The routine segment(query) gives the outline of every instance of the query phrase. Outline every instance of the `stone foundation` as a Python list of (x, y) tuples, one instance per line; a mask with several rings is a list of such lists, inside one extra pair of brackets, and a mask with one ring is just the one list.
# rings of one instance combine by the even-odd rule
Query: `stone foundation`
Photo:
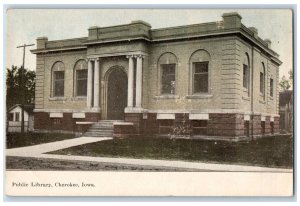
[[(143, 115), (142, 113), (125, 113), (125, 122), (118, 123), (114, 124), (114, 137), (121, 138), (132, 136), (170, 136), (174, 135), (181, 136), (189, 136), (193, 137), (198, 136), (219, 137), (222, 138), (257, 137), (265, 135), (279, 134), (279, 117), (274, 117), (272, 122), (270, 116), (261, 117), (261, 115), (250, 115), (250, 120), (244, 120), (245, 116), (242, 114), (212, 113), (208, 115), (208, 119), (190, 120), (188, 113), (178, 113), (174, 114), (173, 119), (157, 119), (157, 113), (148, 113)], [(62, 118), (50, 118), (49, 113), (43, 112), (36, 112), (34, 115), (34, 129), (36, 130), (63, 131), (77, 133), (82, 133), (86, 131), (93, 122), (97, 122), (101, 120), (101, 113), (85, 113), (85, 118), (73, 118), (71, 113), (63, 113)], [(83, 124), (76, 124), (76, 122), (80, 122)]]
[(115, 133), (117, 131), (118, 137), (122, 137), (122, 133), (135, 135), (141, 136), (162, 135), (162, 136), (171, 135), (199, 136), (224, 137), (232, 138), (243, 137), (249, 138), (252, 136), (257, 136), (277, 134), (279, 133), (279, 117), (274, 117), (274, 121), (271, 123), (271, 116), (265, 116), (265, 120), (263, 122), (261, 115), (250, 115), (250, 120), (244, 120), (244, 114), (235, 114), (213, 113), (209, 114), (209, 119), (205, 120), (189, 120), (189, 113), (179, 113), (175, 114), (175, 119), (165, 119), (167, 120), (157, 119), (157, 113), (149, 113), (145, 116), (137, 113), (127, 113), (125, 116), (125, 122), (132, 122), (133, 126), (127, 129), (127, 127), (123, 125), (122, 129), (116, 128)]
[(62, 113), (62, 117), (56, 118), (57, 117), (52, 118), (48, 112), (35, 112), (34, 115), (34, 129), (37, 130), (61, 131), (77, 132), (81, 133), (86, 131), (90, 125), (88, 124), (76, 124), (76, 122), (97, 122), (101, 120), (101, 114), (99, 113), (85, 113), (85, 118), (73, 118), (72, 115), (74, 113)]

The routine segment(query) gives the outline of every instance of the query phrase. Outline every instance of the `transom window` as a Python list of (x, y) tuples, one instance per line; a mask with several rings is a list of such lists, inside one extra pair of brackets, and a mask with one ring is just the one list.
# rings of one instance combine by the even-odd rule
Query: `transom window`
[(158, 93), (162, 95), (175, 95), (176, 93), (176, 77), (177, 61), (177, 57), (172, 53), (168, 52), (163, 54), (159, 57), (157, 65), (158, 65), (159, 84), (158, 89)]
[(175, 64), (163, 64), (161, 65), (162, 75), (162, 80), (161, 93), (164, 94), (175, 94), (176, 83), (175, 78)]
[(57, 97), (63, 97), (64, 95), (64, 71), (54, 71), (54, 96)]
[(247, 92), (243, 94), (249, 96), (250, 94), (250, 89), (249, 91), (250, 85), (250, 61), (248, 53), (245, 53), (243, 56), (242, 70), (243, 74), (243, 80), (242, 78), (244, 91), (245, 92)]
[(56, 97), (63, 97), (64, 95), (64, 82), (65, 78), (64, 65), (62, 62), (57, 62), (53, 65), (52, 70), (52, 87), (51, 96)]
[(74, 68), (74, 96), (83, 97), (87, 96), (87, 81), (88, 73), (86, 61), (82, 60), (79, 60), (76, 64)]
[(208, 62), (193, 62), (193, 93), (207, 93), (208, 91)]
[(209, 89), (210, 87), (210, 68), (209, 70), (211, 58), (209, 53), (205, 50), (201, 49), (197, 50), (191, 54), (189, 65), (190, 74), (189, 79), (189, 95), (198, 95), (211, 93)]

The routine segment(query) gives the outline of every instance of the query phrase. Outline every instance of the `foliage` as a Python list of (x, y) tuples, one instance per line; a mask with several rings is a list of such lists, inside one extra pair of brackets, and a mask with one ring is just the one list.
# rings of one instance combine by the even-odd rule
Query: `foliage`
[(279, 84), (280, 85), (280, 89), (281, 91), (288, 90), (291, 88), (292, 88), (293, 82), (293, 70), (291, 70), (287, 73), (289, 73), (289, 78), (288, 78), (284, 75), (281, 80)]
[(16, 104), (23, 104), (34, 103), (35, 87), (35, 71), (31, 71), (24, 69), (21, 67), (12, 66), (12, 68), (11, 69), (7, 68), (6, 79), (7, 94), (6, 95), (6, 103), (7, 109)]

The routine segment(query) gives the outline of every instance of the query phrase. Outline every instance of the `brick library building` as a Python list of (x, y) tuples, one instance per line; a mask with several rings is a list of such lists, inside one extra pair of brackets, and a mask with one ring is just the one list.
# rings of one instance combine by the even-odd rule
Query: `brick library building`
[[(30, 52), (36, 54), (36, 82), (34, 120), (34, 130), (39, 131), (54, 131), (93, 135), (91, 128), (101, 127), (104, 131), (97, 136), (110, 134), (115, 137), (138, 136), (151, 136), (175, 134), (196, 137), (233, 138), (231, 139), (250, 138), (275, 134), (279, 132), (279, 67), (282, 63), (279, 59), (279, 55), (273, 50), (269, 39), (261, 39), (256, 28), (243, 25), (241, 16), (237, 13), (223, 13), (221, 21), (156, 29), (151, 29), (151, 25), (143, 21), (133, 21), (129, 24), (106, 27), (92, 27), (88, 29), (88, 37), (49, 41), (47, 37), (37, 38), (37, 48)], [(110, 128), (110, 133), (105, 133), (104, 127)]]

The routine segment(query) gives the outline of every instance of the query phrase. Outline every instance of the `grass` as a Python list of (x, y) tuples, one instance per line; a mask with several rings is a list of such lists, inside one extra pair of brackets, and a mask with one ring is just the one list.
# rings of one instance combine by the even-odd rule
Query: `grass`
[(20, 133), (8, 133), (6, 137), (7, 137), (6, 146), (7, 149), (21, 147), (35, 145), (45, 143), (58, 141), (68, 139), (74, 138), (74, 135), (72, 134), (51, 133), (24, 133), (23, 135)]
[(225, 163), (230, 163), (246, 165), (255, 165), (271, 167), (293, 168), (293, 142), (291, 137), (280, 137), (264, 138), (247, 142), (234, 142), (220, 141), (198, 140), (178, 139), (156, 138), (149, 137), (147, 138), (133, 138), (106, 140), (104, 141), (88, 144), (78, 146), (56, 151), (49, 153), (56, 154), (90, 156), (113, 157), (142, 158), (153, 159), (180, 160)]

